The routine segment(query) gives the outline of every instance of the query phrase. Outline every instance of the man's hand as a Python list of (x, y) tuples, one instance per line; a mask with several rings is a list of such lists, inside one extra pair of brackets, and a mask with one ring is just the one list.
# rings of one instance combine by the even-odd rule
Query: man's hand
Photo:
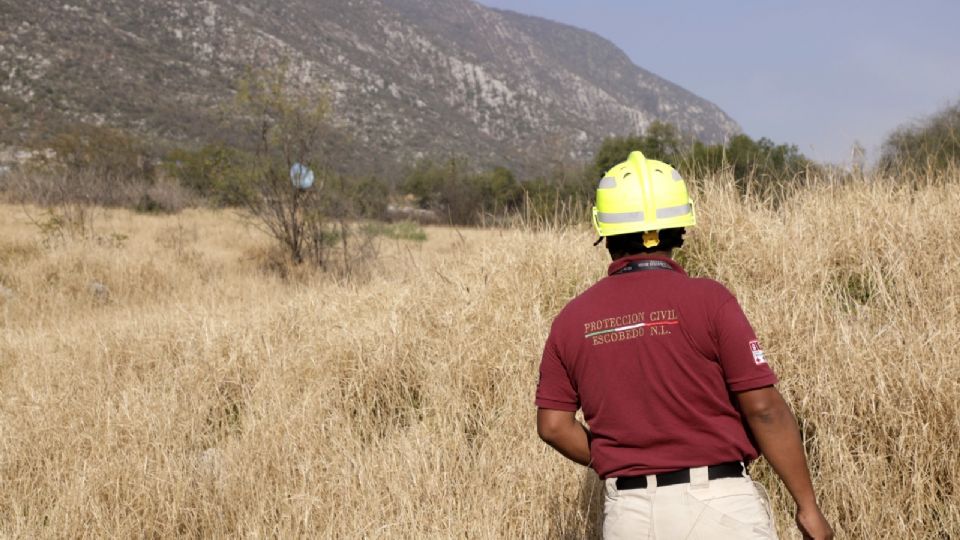
[(834, 532), (818, 508), (807, 510), (799, 510), (796, 514), (796, 523), (805, 540), (809, 539), (816, 540), (830, 540), (834, 538)]
[(590, 455), (588, 431), (581, 423), (576, 420), (574, 412), (563, 411), (539, 408), (537, 415), (537, 431), (541, 439), (569, 459), (584, 466), (588, 466), (590, 462)]

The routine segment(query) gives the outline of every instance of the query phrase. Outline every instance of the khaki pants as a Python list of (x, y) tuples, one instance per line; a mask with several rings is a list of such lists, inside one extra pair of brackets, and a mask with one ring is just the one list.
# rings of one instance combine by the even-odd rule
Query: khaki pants
[(766, 496), (749, 477), (708, 480), (706, 467), (691, 469), (691, 483), (657, 487), (655, 476), (647, 476), (647, 488), (617, 491), (615, 479), (607, 479), (605, 483), (605, 495), (603, 537), (607, 540), (679, 540), (683, 539), (694, 540), (755, 539), (776, 540), (776, 533)]

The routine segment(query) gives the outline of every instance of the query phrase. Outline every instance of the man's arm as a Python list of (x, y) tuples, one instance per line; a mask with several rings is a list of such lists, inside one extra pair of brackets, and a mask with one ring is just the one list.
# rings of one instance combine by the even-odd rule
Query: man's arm
[(590, 462), (590, 454), (588, 432), (585, 426), (576, 420), (574, 412), (538, 408), (537, 417), (537, 431), (541, 439), (567, 458), (581, 465), (588, 466)]
[(783, 482), (797, 504), (796, 521), (805, 538), (812, 538), (817, 540), (833, 538), (833, 531), (821, 512), (816, 500), (805, 457), (800, 433), (794, 416), (778, 391), (773, 386), (737, 393), (739, 404), (763, 455)]

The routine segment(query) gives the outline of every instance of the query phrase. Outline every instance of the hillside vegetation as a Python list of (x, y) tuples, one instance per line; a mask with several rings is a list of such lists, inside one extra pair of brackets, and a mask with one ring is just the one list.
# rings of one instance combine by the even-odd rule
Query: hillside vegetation
[[(600, 492), (593, 474), (567, 462), (535, 437), (533, 401), (540, 352), (552, 318), (565, 302), (604, 274), (607, 258), (587, 228), (427, 229), (427, 240), (381, 239), (380, 256), (348, 277), (301, 268), (279, 272), (271, 241), (227, 211), (187, 210), (176, 216), (143, 215), (123, 210), (96, 210), (81, 234), (44, 234), (40, 209), (8, 205), (0, 208), (0, 537), (44, 537), (584, 538), (597, 533)], [(763, 342), (784, 394), (800, 420), (821, 500), (840, 538), (960, 538), (960, 356), (960, 216), (960, 171), (911, 182), (873, 177), (841, 183), (812, 182), (768, 203), (743, 194), (730, 177), (710, 178), (698, 188), (700, 223), (681, 256), (691, 274), (714, 276), (736, 292)], [(782, 538), (796, 538), (788, 497), (762, 461), (754, 469), (773, 499)]]

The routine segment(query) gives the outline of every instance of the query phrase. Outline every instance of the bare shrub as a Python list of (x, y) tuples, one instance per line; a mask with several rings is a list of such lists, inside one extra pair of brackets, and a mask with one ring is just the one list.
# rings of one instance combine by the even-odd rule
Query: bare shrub
[[(180, 186), (176, 179), (169, 176), (156, 174), (153, 159), (146, 143), (130, 133), (115, 129), (78, 125), (56, 135), (33, 143), (38, 148), (26, 162), (0, 176), (0, 192), (11, 202), (40, 206), (59, 214), (75, 214), (78, 209), (94, 206), (109, 207), (126, 207), (140, 211), (172, 213), (177, 212), (193, 202), (191, 194)], [(70, 216), (66, 216), (64, 221), (77, 221)]]
[[(322, 150), (323, 134), (330, 129), (328, 121), (329, 105), (325, 95), (295, 90), (287, 73), (287, 65), (276, 69), (265, 71), (251, 71), (242, 79), (235, 104), (237, 116), (243, 119), (249, 133), (255, 136), (256, 160), (250, 167), (248, 184), (253, 192), (246, 200), (246, 207), (254, 222), (272, 236), (287, 253), (294, 264), (309, 263), (324, 270), (335, 269), (342, 273), (349, 273), (357, 260), (369, 257), (376, 250), (373, 237), (364, 237), (362, 228), (353, 227), (357, 201), (351, 200), (347, 184), (344, 179), (331, 173), (325, 166)], [(304, 179), (309, 173), (311, 180), (310, 186)]]
[(99, 236), (94, 229), (95, 216), (106, 207), (125, 207), (144, 212), (176, 213), (192, 203), (192, 196), (172, 179), (163, 178), (151, 183), (106, 177), (91, 170), (86, 171), (63, 169), (57, 171), (38, 169), (29, 169), (8, 174), (3, 177), (2, 191), (9, 202), (20, 204), (27, 217), (38, 229), (46, 245), (71, 239), (90, 239), (119, 248), (125, 237), (115, 232)]
[[(108, 191), (101, 176), (79, 172), (65, 172), (59, 175), (47, 172), (20, 172), (15, 175), (11, 192), (12, 200), (22, 203), (29, 218), (39, 230), (46, 243), (67, 238), (86, 238), (94, 236), (93, 223), (96, 211), (95, 202), (104, 193)], [(38, 212), (34, 207), (41, 207)]]
[(141, 184), (136, 184), (128, 186), (127, 195), (128, 199), (137, 211), (147, 213), (177, 213), (192, 204), (194, 197), (191, 192), (183, 188), (175, 178), (161, 177), (149, 185)]

